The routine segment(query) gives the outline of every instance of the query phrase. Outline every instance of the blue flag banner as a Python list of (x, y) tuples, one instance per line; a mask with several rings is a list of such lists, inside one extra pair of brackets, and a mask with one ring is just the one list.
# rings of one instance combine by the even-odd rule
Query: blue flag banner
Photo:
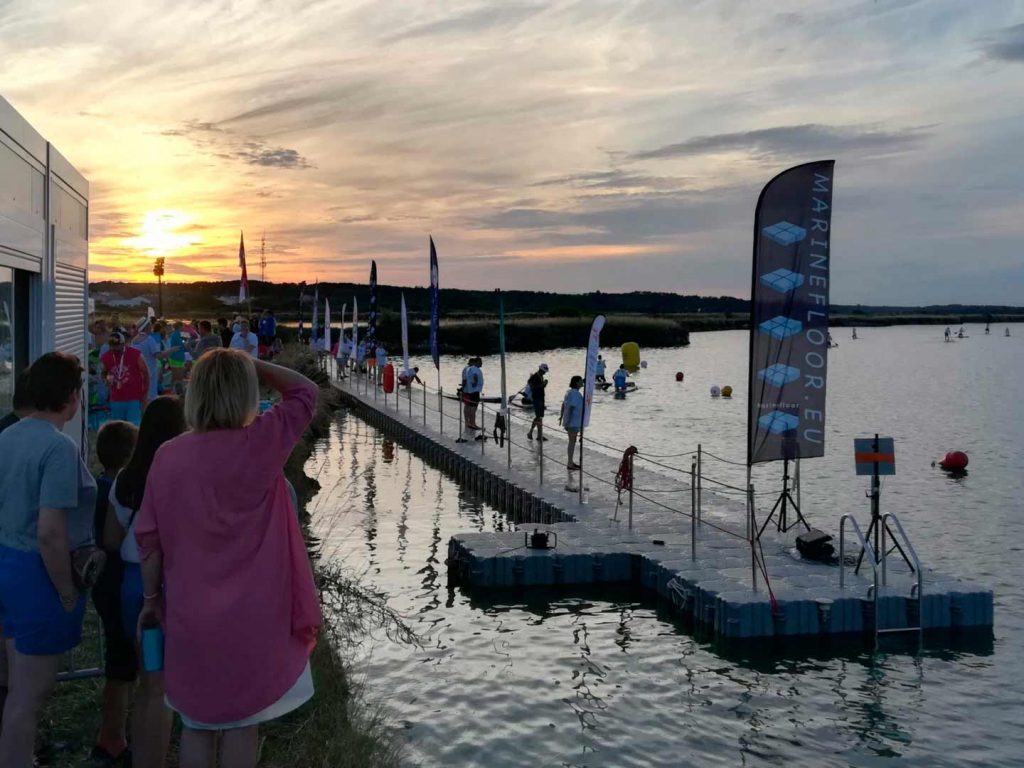
[(376, 345), (377, 305), (377, 271), (375, 260), (371, 262), (371, 267), (369, 287), (369, 305), (367, 315), (367, 329), (365, 342), (369, 355), (373, 356)]
[(439, 371), (439, 341), (438, 337), (439, 327), (439, 277), (437, 253), (431, 236), (430, 238), (430, 288), (431, 308), (430, 331), (430, 343), (431, 355), (435, 366)]
[(755, 213), (751, 302), (748, 422), (748, 464), (785, 459), (820, 457), (824, 452), (824, 444), (829, 308), (830, 240), (834, 160), (799, 165), (776, 176), (762, 190)]

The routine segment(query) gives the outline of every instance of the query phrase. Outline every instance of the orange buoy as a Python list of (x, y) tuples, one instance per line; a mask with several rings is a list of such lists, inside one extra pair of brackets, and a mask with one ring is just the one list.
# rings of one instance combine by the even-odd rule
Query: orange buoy
[(961, 451), (946, 452), (944, 457), (939, 463), (940, 467), (945, 470), (955, 472), (960, 472), (965, 470), (968, 465), (969, 461), (967, 454)]
[(392, 393), (395, 389), (395, 370), (393, 364), (388, 363), (384, 366), (383, 373), (383, 389), (385, 393)]
[(678, 382), (683, 382), (684, 378), (684, 373), (680, 371), (675, 373), (675, 380)]
[(730, 398), (733, 392), (733, 388), (729, 385), (725, 385), (721, 390), (721, 396), (725, 398)]

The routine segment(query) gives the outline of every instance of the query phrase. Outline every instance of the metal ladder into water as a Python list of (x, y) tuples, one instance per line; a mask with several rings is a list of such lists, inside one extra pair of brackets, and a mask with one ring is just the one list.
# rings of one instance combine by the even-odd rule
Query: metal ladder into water
[[(873, 584), (869, 587), (867, 596), (873, 603), (873, 627), (875, 652), (879, 651), (879, 637), (884, 635), (914, 632), (918, 633), (918, 651), (923, 648), (923, 579), (920, 561), (898, 517), (893, 513), (887, 513), (880, 518), (881, 535), (880, 558), (876, 557), (876, 553), (870, 548), (855, 518), (850, 514), (844, 514), (840, 521), (840, 549), (839, 554), (840, 576), (840, 588), (845, 589), (845, 523), (849, 521), (861, 547), (864, 556), (871, 565), (873, 573)], [(893, 523), (906, 550), (912, 560), (916, 583), (912, 585), (908, 601), (908, 621), (913, 614), (912, 607), (916, 605), (917, 626), (897, 627), (880, 627), (878, 604), (880, 587), (887, 587), (887, 558), (890, 553), (887, 540), (890, 520)]]

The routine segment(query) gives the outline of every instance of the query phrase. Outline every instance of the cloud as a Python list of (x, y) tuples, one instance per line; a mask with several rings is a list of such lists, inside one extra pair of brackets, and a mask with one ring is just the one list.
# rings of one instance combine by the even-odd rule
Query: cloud
[(311, 163), (295, 149), (273, 146), (259, 138), (241, 136), (212, 122), (195, 120), (188, 120), (177, 127), (160, 131), (161, 136), (186, 139), (198, 147), (222, 159), (237, 159), (254, 166), (289, 169), (306, 169), (312, 167)]
[(428, 37), (462, 34), (471, 34), (489, 31), (508, 30), (543, 10), (545, 6), (529, 4), (501, 4), (493, 7), (481, 7), (465, 13), (411, 26), (387, 38), (382, 42), (389, 43)]
[(285, 148), (269, 148), (255, 142), (250, 142), (250, 146), (237, 153), (239, 157), (249, 164), (258, 166), (297, 169), (310, 168), (309, 162), (296, 150)]
[(630, 157), (635, 160), (661, 159), (744, 151), (756, 156), (773, 157), (826, 153), (837, 154), (852, 152), (876, 155), (908, 151), (921, 145), (930, 136), (932, 125), (898, 130), (888, 130), (866, 126), (836, 126), (808, 123), (747, 131), (699, 136), (685, 141), (635, 153)]
[(675, 177), (661, 177), (628, 172), (617, 169), (605, 171), (592, 171), (551, 178), (533, 183), (536, 187), (567, 186), (587, 190), (677, 190), (685, 186), (686, 179)]
[(986, 43), (984, 47), (985, 52), (988, 57), (995, 60), (1015, 62), (1024, 62), (1024, 22), (1002, 30), (990, 38)]

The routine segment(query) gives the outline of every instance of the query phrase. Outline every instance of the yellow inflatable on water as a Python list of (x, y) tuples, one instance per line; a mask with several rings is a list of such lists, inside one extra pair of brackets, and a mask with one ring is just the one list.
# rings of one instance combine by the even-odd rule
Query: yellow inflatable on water
[(640, 349), (638, 344), (634, 342), (627, 342), (621, 346), (622, 360), (628, 371), (635, 372), (640, 366)]

